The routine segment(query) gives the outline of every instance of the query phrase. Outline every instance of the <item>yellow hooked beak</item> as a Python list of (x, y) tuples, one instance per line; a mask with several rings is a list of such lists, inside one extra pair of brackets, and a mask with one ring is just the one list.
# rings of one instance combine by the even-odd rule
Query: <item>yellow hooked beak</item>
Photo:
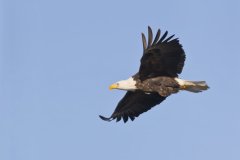
[(118, 84), (115, 83), (109, 86), (110, 91), (111, 90), (114, 89), (116, 89), (118, 88)]

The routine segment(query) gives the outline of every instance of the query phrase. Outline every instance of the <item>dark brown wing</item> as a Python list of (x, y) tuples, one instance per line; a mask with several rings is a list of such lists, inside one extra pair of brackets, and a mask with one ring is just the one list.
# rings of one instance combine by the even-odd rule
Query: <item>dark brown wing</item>
[(123, 121), (125, 122), (129, 121), (128, 120), (129, 117), (132, 121), (142, 113), (147, 111), (156, 105), (160, 103), (167, 98), (165, 97), (160, 96), (158, 93), (153, 93), (147, 94), (142, 91), (138, 90), (134, 92), (128, 91), (118, 104), (115, 110), (111, 116), (112, 117), (107, 118), (100, 115), (99, 117), (103, 120), (108, 121), (110, 121), (116, 119), (117, 122), (121, 120), (123, 117)]
[(148, 28), (148, 42), (147, 44), (145, 36), (142, 32), (142, 37), (144, 53), (141, 59), (141, 63), (139, 71), (139, 75), (141, 80), (143, 80), (159, 76), (163, 76), (176, 77), (181, 73), (184, 65), (185, 58), (185, 54), (183, 49), (177, 38), (176, 39), (172, 39), (174, 35), (171, 36), (167, 38), (166, 39), (168, 32), (166, 31), (161, 38), (161, 33), (160, 29), (158, 30), (153, 42), (152, 41), (153, 37), (151, 28), (149, 26)]

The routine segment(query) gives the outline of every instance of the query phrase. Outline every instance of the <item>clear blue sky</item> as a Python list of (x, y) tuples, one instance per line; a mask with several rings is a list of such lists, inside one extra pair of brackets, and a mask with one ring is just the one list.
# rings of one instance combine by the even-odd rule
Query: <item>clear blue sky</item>
[[(217, 0), (207, 1), (175, 0), (165, 1), (154, 0), (142, 1), (128, 1), (92, 0), (86, 1), (70, 0), (66, 1), (58, 0), (1, 0), (0, 5), (0, 160), (83, 160), (88, 159), (111, 160), (133, 160), (159, 159), (170, 160), (240, 160), (240, 54), (240, 1)], [(207, 91), (199, 94), (183, 92), (170, 97), (160, 105), (142, 115), (133, 122), (108, 123), (99, 119), (98, 114), (110, 115), (125, 92), (121, 91), (109, 91), (107, 86), (116, 81), (127, 78), (138, 70), (140, 58), (142, 54), (141, 32), (147, 32), (147, 25), (152, 26), (154, 33), (159, 28), (179, 37), (187, 56), (185, 66), (180, 78), (195, 80), (206, 80), (211, 88)]]

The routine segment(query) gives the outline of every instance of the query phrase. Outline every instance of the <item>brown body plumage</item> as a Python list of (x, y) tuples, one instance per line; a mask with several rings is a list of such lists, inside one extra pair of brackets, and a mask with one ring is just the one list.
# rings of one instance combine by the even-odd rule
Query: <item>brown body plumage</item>
[(162, 77), (157, 77), (144, 80), (145, 81), (139, 81), (141, 80), (137, 79), (136, 87), (141, 90), (142, 90), (147, 93), (156, 92), (160, 95), (164, 97), (166, 97), (174, 93), (176, 93), (180, 90), (180, 86), (173, 78), (161, 76)]

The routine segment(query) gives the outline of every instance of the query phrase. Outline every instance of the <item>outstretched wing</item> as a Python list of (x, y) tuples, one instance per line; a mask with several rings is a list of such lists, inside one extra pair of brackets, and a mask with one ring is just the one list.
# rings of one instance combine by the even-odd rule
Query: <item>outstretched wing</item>
[(141, 63), (139, 71), (140, 80), (144, 80), (150, 78), (161, 76), (177, 77), (182, 71), (184, 64), (185, 58), (185, 54), (183, 49), (177, 38), (173, 39), (172, 39), (174, 35), (171, 36), (167, 38), (167, 36), (168, 32), (166, 31), (161, 37), (161, 32), (159, 28), (156, 35), (154, 41), (153, 38), (152, 30), (149, 26), (148, 29), (148, 43), (146, 42), (146, 38), (144, 34), (142, 33), (143, 48), (144, 52), (142, 57), (141, 59)]
[(165, 97), (160, 96), (158, 93), (145, 93), (142, 91), (138, 90), (133, 92), (129, 91), (125, 94), (125, 96), (121, 99), (111, 117), (107, 118), (100, 115), (99, 117), (103, 120), (107, 121), (111, 121), (115, 119), (118, 123), (122, 118), (124, 122), (127, 122), (129, 117), (132, 121), (142, 113), (147, 111), (156, 105), (160, 103), (167, 98)]

